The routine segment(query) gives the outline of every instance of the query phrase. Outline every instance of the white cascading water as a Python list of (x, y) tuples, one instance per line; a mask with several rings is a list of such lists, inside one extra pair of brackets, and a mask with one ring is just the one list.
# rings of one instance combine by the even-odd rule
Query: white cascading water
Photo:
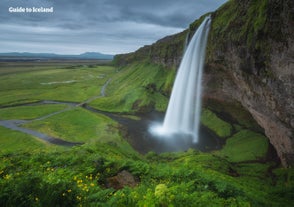
[(210, 27), (211, 18), (208, 15), (203, 21), (195, 33), (190, 42), (179, 67), (173, 88), (171, 96), (163, 124), (160, 126), (153, 126), (151, 130), (154, 133), (163, 136), (168, 136), (174, 134), (187, 134), (192, 136), (194, 144), (198, 142), (198, 138), (201, 112), (202, 76), (204, 64), (207, 39)]

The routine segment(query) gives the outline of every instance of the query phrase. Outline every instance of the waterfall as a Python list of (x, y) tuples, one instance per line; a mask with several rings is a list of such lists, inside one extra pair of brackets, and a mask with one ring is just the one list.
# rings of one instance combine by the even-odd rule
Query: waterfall
[(193, 142), (197, 144), (198, 140), (201, 110), (201, 95), (202, 89), (201, 84), (203, 69), (205, 58), (206, 44), (210, 26), (211, 19), (209, 15), (203, 21), (193, 36), (186, 50), (178, 70), (176, 78), (173, 87), (169, 103), (163, 124), (161, 126), (153, 127), (152, 132), (164, 136), (168, 136), (174, 134), (186, 134), (192, 136)]

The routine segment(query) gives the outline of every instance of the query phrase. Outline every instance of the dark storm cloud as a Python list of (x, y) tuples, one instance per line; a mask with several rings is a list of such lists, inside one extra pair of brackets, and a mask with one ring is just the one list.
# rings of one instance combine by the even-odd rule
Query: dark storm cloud
[[(58, 53), (78, 53), (86, 51), (97, 51), (111, 53), (117, 53), (133, 51), (139, 47), (153, 42), (160, 38), (180, 31), (187, 27), (190, 23), (200, 16), (209, 11), (213, 11), (226, 0), (126, 0), (18, 0), (1, 0), (0, 5), (0, 46), (0, 52), (9, 51), (55, 52)], [(54, 13), (8, 13), (8, 7), (54, 7)]]

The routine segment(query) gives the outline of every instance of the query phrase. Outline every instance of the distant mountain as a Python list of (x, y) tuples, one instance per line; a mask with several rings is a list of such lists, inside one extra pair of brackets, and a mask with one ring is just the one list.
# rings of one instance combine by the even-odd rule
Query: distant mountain
[(104, 59), (111, 60), (113, 59), (113, 55), (108, 54), (104, 54), (96, 52), (88, 52), (78, 55), (63, 55), (51, 53), (38, 53), (20, 52), (13, 52), (9, 53), (0, 53), (0, 58), (8, 58), (6, 57), (13, 58), (32, 58), (51, 59), (94, 59)]
[(114, 56), (113, 55), (98, 53), (100, 52), (85, 52), (87, 53), (80, 54), (79, 57), (93, 59), (97, 59), (98, 56), (98, 59), (113, 59)]

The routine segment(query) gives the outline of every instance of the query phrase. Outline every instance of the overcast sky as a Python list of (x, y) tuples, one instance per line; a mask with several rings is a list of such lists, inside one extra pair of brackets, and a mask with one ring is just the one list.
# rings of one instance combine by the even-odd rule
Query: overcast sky
[[(91, 51), (112, 54), (131, 52), (145, 45), (151, 44), (157, 40), (164, 37), (181, 31), (188, 27), (191, 22), (207, 12), (215, 10), (227, 0), (0, 0), (0, 52), (45, 52), (63, 54), (78, 54)], [(13, 13), (9, 12), (9, 7), (54, 7), (54, 13)]]

